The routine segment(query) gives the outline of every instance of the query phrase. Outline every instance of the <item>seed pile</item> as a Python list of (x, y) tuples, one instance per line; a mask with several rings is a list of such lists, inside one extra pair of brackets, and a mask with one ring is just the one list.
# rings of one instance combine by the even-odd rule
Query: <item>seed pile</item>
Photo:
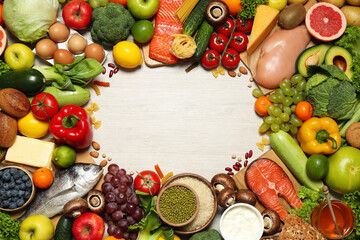
[(189, 189), (183, 186), (173, 186), (165, 190), (161, 197), (159, 201), (159, 209), (164, 218), (168, 220), (169, 222), (177, 224), (186, 222), (193, 216), (196, 210), (197, 200), (196, 202), (196, 197), (193, 192)]

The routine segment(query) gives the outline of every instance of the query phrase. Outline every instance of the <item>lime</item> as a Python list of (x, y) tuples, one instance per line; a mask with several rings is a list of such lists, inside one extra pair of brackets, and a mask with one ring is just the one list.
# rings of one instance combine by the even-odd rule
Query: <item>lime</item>
[(314, 154), (309, 157), (307, 162), (306, 165), (306, 171), (308, 176), (313, 179), (319, 180), (325, 178), (328, 172), (329, 168), (329, 163), (327, 157), (321, 154)]
[(52, 156), (52, 160), (55, 165), (63, 168), (67, 168), (69, 167), (75, 162), (76, 158), (76, 153), (75, 149), (67, 145), (62, 145), (55, 148), (55, 149)]

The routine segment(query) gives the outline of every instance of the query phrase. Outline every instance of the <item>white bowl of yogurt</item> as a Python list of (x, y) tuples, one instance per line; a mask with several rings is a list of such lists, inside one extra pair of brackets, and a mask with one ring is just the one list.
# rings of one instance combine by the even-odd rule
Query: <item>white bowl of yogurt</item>
[(238, 203), (231, 206), (225, 210), (221, 217), (220, 222), (220, 230), (222, 237), (226, 240), (258, 240), (262, 237), (264, 226), (264, 224), (261, 213), (253, 206), (249, 204), (242, 203)]

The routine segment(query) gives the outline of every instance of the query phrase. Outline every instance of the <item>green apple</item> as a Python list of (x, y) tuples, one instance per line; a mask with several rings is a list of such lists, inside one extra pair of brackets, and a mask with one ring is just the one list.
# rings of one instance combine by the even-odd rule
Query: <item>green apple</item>
[(5, 62), (9, 65), (11, 69), (15, 70), (24, 69), (29, 69), (33, 66), (34, 62), (34, 54), (30, 48), (24, 44), (20, 43), (14, 43), (7, 47), (4, 54)]
[(360, 150), (356, 148), (352, 147), (342, 147), (328, 158), (329, 164), (329, 168), (327, 176), (324, 180), (326, 185), (333, 190), (339, 193), (346, 193), (353, 192), (360, 189)]
[(54, 234), (54, 226), (51, 220), (47, 217), (43, 215), (33, 215), (28, 217), (21, 223), (19, 232), (19, 236), (20, 240), (50, 240), (53, 238)]
[(159, 7), (159, 0), (128, 0), (127, 3), (127, 7), (128, 9), (135, 18), (140, 19), (149, 19), (156, 14), (157, 11)]

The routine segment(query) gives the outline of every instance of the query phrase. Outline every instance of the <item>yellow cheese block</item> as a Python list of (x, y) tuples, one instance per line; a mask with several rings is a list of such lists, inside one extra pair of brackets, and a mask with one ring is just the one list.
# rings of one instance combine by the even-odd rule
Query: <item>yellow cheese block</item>
[(249, 41), (247, 48), (247, 51), (248, 55), (252, 54), (273, 29), (277, 21), (279, 14), (279, 10), (273, 8), (266, 5), (259, 5), (256, 9), (256, 14), (254, 18), (254, 22)]
[(20, 136), (18, 135), (15, 140), (14, 144), (9, 148), (8, 148), (5, 159), (8, 163), (12, 163), (28, 165), (36, 168), (45, 167), (52, 169), (52, 154), (55, 148), (55, 143), (27, 137)]

